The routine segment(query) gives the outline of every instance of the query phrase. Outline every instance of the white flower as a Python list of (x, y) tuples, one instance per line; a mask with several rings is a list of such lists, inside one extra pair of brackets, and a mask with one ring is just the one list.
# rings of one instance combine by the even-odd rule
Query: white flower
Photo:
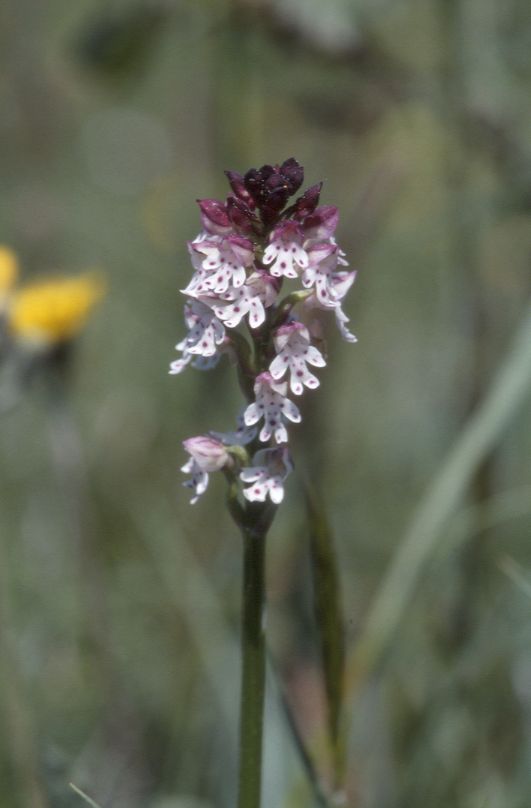
[[(356, 271), (350, 272), (340, 271), (333, 274), (329, 279), (329, 284), (332, 297), (337, 301), (333, 307), (337, 325), (342, 337), (348, 342), (352, 343), (357, 342), (357, 338), (350, 331), (347, 326), (349, 319), (342, 309), (341, 302), (346, 295), (355, 280), (356, 275)], [(304, 301), (304, 306), (308, 308), (317, 308), (330, 310), (331, 306), (329, 304), (323, 305), (316, 294), (314, 289), (314, 293)]]
[(212, 356), (206, 357), (192, 354), (184, 348), (178, 348), (184, 344), (182, 342), (176, 347), (182, 351), (182, 356), (170, 363), (169, 375), (176, 375), (184, 371), (189, 364), (196, 369), (203, 371), (207, 371), (213, 369), (218, 363), (221, 357), (222, 353), (231, 353), (230, 346), (224, 343), (218, 346), (218, 352)]
[(190, 501), (190, 504), (195, 504), (199, 498), (207, 489), (209, 481), (209, 474), (201, 470), (192, 457), (181, 468), (182, 472), (192, 475), (190, 479), (184, 482), (183, 486), (191, 489), (195, 492), (194, 495)]
[(264, 502), (269, 494), (273, 503), (278, 504), (284, 499), (284, 482), (293, 468), (287, 448), (260, 449), (253, 458), (254, 465), (243, 469), (240, 473), (240, 477), (244, 483), (252, 483), (249, 487), (243, 489), (244, 497), (250, 501), (257, 501)]
[(290, 374), (290, 389), (296, 395), (301, 395), (305, 385), (312, 390), (319, 386), (319, 380), (308, 370), (307, 363), (316, 367), (324, 367), (326, 363), (321, 353), (315, 347), (310, 344), (310, 335), (307, 328), (301, 323), (294, 322), (280, 327), (275, 334), (274, 343), (278, 354), (271, 364), (269, 370), (272, 377), (276, 380), (281, 379), (289, 368)]
[(246, 269), (252, 265), (254, 260), (254, 251), (252, 242), (247, 239), (237, 236), (229, 236), (225, 238), (213, 237), (191, 243), (191, 252), (200, 256), (198, 268), (197, 263), (197, 258), (192, 259), (197, 270), (189, 284), (182, 293), (197, 297), (198, 295), (220, 294), (232, 287), (238, 288), (244, 284), (246, 277)]
[(198, 436), (187, 439), (183, 443), (184, 448), (190, 455), (190, 459), (182, 466), (181, 471), (192, 475), (190, 480), (186, 480), (183, 485), (194, 490), (195, 494), (190, 503), (194, 504), (206, 490), (209, 482), (209, 474), (219, 470), (232, 462), (230, 456), (221, 442), (211, 437), (203, 436)]
[(343, 255), (335, 243), (320, 243), (311, 247), (309, 251), (309, 266), (305, 269), (302, 281), (305, 288), (314, 287), (316, 297), (321, 305), (326, 308), (334, 308), (341, 298), (339, 296), (340, 292), (335, 288), (338, 274), (337, 264), (346, 265)]
[(245, 316), (248, 316), (250, 328), (258, 328), (265, 320), (265, 309), (275, 302), (277, 295), (277, 290), (274, 282), (266, 272), (257, 271), (250, 276), (242, 287), (231, 289), (220, 295), (219, 299), (204, 297), (200, 298), (206, 303), (211, 306), (217, 317), (229, 328), (236, 328)]
[(256, 379), (254, 389), (256, 400), (247, 407), (244, 414), (244, 420), (247, 427), (258, 423), (263, 417), (264, 423), (259, 435), (260, 441), (267, 442), (273, 433), (276, 443), (287, 443), (288, 435), (284, 422), (286, 418), (295, 423), (302, 421), (298, 407), (291, 401), (285, 397), (287, 383), (276, 383), (270, 373), (266, 372), (259, 375)]
[(349, 321), (349, 319), (342, 309), (341, 305), (337, 305), (334, 310), (336, 319), (336, 322), (341, 335), (345, 341), (352, 343), (357, 342), (357, 338), (348, 328), (347, 324)]
[(225, 340), (225, 330), (223, 325), (217, 318), (211, 308), (200, 301), (190, 299), (185, 306), (185, 319), (189, 332), (183, 341), (176, 346), (177, 350), (185, 351), (191, 354), (195, 354), (205, 357), (213, 356), (217, 351), (219, 345)]
[(299, 225), (292, 221), (285, 221), (271, 232), (271, 242), (264, 252), (263, 261), (265, 265), (271, 265), (269, 269), (272, 276), (279, 277), (297, 278), (301, 270), (309, 266), (308, 254), (303, 247), (304, 235)]
[[(182, 356), (175, 360), (170, 363), (169, 375), (175, 375), (179, 374), (185, 370), (188, 365), (192, 360), (192, 355), (188, 351), (180, 349), (182, 352)], [(179, 343), (180, 346), (183, 343)], [(179, 349), (177, 345), (177, 349)]]

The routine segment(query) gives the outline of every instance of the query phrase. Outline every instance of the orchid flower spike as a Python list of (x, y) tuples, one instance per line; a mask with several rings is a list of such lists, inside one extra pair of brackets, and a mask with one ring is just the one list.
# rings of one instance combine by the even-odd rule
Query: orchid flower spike
[(279, 504), (284, 496), (284, 483), (292, 468), (288, 427), (303, 420), (299, 408), (286, 394), (298, 397), (320, 385), (315, 369), (325, 368), (326, 360), (312, 320), (314, 310), (330, 314), (344, 340), (352, 343), (357, 340), (347, 327), (349, 319), (341, 307), (356, 277), (334, 237), (339, 218), (336, 206), (319, 205), (322, 183), (314, 185), (292, 200), (304, 181), (304, 169), (293, 157), (278, 165), (250, 169), (243, 175), (233, 171), (225, 172), (232, 191), (224, 201), (209, 199), (198, 200), (202, 229), (188, 246), (194, 272), (184, 290), (187, 334), (176, 346), (181, 355), (171, 363), (170, 373), (179, 374), (189, 366), (201, 369), (211, 369), (223, 355), (229, 355), (237, 366), (238, 378), (247, 402), (233, 431), (215, 432), (183, 441), (189, 459), (181, 470), (192, 476), (183, 484), (193, 490), (193, 503), (206, 491), (211, 473), (222, 471), (244, 507), (246, 501)]

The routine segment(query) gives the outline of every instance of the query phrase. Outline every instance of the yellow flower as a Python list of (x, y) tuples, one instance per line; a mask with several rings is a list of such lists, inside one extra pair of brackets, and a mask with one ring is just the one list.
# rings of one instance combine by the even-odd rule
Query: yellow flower
[(4, 245), (0, 245), (0, 309), (4, 306), (17, 279), (18, 275), (18, 261), (14, 252)]
[(14, 336), (29, 341), (48, 344), (54, 344), (67, 341), (76, 336), (83, 327), (92, 309), (104, 294), (105, 286), (103, 279), (96, 273), (89, 272), (75, 277), (59, 277), (36, 281), (23, 287), (13, 295), (8, 315), (9, 327)]

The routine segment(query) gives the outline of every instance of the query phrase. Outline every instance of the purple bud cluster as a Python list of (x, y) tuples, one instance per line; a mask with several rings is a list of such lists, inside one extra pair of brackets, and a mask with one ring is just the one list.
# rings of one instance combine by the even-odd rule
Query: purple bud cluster
[[(283, 483), (292, 468), (288, 447), (288, 424), (302, 421), (298, 406), (287, 396), (288, 388), (295, 397), (320, 385), (311, 368), (325, 367), (320, 326), (314, 315), (316, 310), (333, 312), (342, 337), (349, 342), (356, 342), (341, 305), (355, 278), (334, 236), (338, 221), (337, 207), (319, 204), (322, 183), (312, 186), (290, 203), (304, 181), (303, 167), (292, 157), (279, 166), (266, 165), (242, 175), (232, 171), (225, 172), (232, 192), (224, 202), (213, 199), (198, 200), (203, 230), (187, 245), (194, 272), (183, 293), (188, 298), (185, 307), (186, 337), (175, 346), (181, 355), (170, 366), (170, 373), (179, 374), (189, 365), (203, 370), (213, 367), (225, 353), (237, 365), (241, 387), (248, 401), (234, 432), (194, 437), (183, 442), (189, 458), (182, 470), (192, 476), (185, 484), (194, 490), (193, 503), (207, 489), (209, 473), (222, 470), (232, 483), (243, 484), (243, 495), (247, 500), (264, 502), (268, 497), (277, 505), (283, 498)], [(294, 289), (283, 290), (289, 281), (296, 283)]]

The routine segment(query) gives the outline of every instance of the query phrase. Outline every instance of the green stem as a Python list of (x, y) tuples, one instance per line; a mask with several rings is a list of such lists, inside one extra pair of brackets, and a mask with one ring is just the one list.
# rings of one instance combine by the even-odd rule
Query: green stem
[(242, 527), (244, 546), (242, 638), (242, 673), (240, 727), (240, 762), (238, 808), (260, 808), (262, 758), (263, 715), (265, 686), (265, 639), (264, 620), (265, 598), (265, 531), (257, 531), (247, 527)]

